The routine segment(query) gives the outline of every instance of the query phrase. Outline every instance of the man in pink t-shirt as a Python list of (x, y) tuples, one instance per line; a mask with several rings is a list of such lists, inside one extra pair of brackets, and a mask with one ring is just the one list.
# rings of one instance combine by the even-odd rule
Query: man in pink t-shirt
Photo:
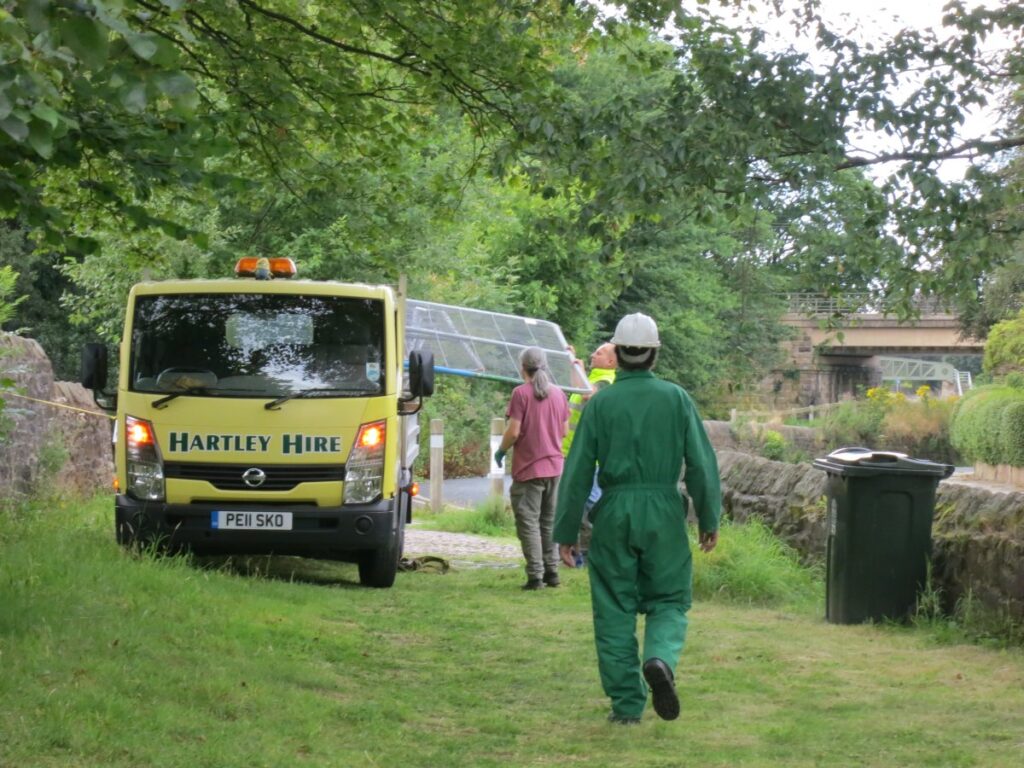
[(494, 459), (500, 467), (507, 451), (514, 445), (512, 472), (513, 481), (510, 493), (517, 531), (526, 561), (527, 581), (523, 588), (529, 590), (559, 586), (558, 561), (552, 535), (558, 484), (564, 462), (561, 445), (568, 428), (569, 410), (566, 395), (554, 384), (543, 349), (530, 347), (520, 355), (521, 373), (525, 382), (514, 390), (507, 411), (507, 426), (499, 448), (495, 453)]

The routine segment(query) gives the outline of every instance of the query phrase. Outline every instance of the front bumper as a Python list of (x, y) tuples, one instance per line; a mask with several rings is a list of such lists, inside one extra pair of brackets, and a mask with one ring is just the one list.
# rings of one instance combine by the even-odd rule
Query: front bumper
[[(397, 533), (398, 518), (393, 499), (362, 505), (347, 505), (329, 508), (298, 504), (290, 506), (258, 504), (217, 503), (175, 504), (139, 501), (122, 494), (115, 497), (115, 521), (118, 540), (121, 544), (152, 543), (171, 551), (189, 550), (198, 554), (270, 554), (315, 557), (343, 557), (347, 554), (383, 548), (392, 543)], [(214, 529), (211, 524), (211, 513), (218, 511), (248, 511), (289, 512), (293, 513), (293, 529), (286, 531)]]

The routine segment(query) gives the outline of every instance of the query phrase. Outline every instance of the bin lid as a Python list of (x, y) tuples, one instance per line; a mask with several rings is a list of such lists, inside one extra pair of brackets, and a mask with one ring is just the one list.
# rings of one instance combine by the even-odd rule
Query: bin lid
[(903, 453), (888, 451), (880, 451), (859, 447), (837, 449), (826, 457), (814, 459), (813, 466), (830, 473), (846, 476), (869, 476), (887, 474), (926, 476), (933, 476), (942, 479), (949, 477), (955, 469), (953, 465), (934, 462), (930, 460), (912, 458)]

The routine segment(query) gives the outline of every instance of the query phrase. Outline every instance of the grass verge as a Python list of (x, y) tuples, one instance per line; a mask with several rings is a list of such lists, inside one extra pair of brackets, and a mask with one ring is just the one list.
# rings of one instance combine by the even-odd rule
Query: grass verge
[(678, 672), (684, 715), (674, 723), (661, 722), (649, 711), (638, 728), (609, 725), (596, 670), (586, 572), (566, 571), (561, 589), (524, 594), (519, 573), (485, 568), (437, 574), (401, 573), (393, 590), (360, 589), (354, 566), (315, 562), (315, 585), (296, 567), (282, 580), (196, 568), (189, 560), (130, 556), (113, 543), (108, 499), (85, 505), (55, 506), (0, 523), (0, 765), (23, 766), (438, 766), (819, 766), (1018, 766), (1024, 745), (1024, 653), (967, 646), (936, 646), (924, 632), (826, 625), (816, 611), (757, 607), (719, 599), (727, 592), (717, 588), (693, 607), (688, 645)]
[(515, 520), (504, 498), (492, 497), (473, 508), (446, 507), (434, 515), (427, 510), (417, 510), (417, 524), (423, 529), (465, 533), (504, 538), (516, 536)]

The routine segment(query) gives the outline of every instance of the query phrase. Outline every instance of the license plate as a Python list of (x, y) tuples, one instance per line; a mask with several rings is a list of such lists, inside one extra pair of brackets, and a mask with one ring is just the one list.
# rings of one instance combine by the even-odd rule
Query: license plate
[(240, 511), (212, 511), (211, 516), (211, 528), (216, 529), (249, 530), (293, 530), (292, 512)]

